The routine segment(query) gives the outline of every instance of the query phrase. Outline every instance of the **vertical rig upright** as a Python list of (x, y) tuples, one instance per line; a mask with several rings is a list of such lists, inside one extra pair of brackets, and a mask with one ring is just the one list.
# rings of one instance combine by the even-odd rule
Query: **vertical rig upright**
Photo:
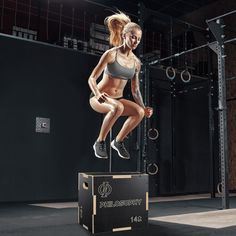
[(224, 42), (224, 34), (223, 30), (224, 26), (221, 19), (215, 20), (211, 20), (207, 21), (209, 28), (213, 34), (217, 41), (213, 46), (210, 46), (213, 51), (217, 54), (218, 68), (218, 113), (219, 125), (218, 123), (219, 131), (219, 148), (220, 170), (220, 179), (221, 177), (220, 183), (222, 191), (222, 209), (229, 209), (229, 201), (228, 178), (228, 157), (227, 134), (227, 115), (226, 110), (227, 106), (226, 101), (226, 89), (225, 66)]
[[(146, 118), (145, 118), (143, 123), (138, 127), (137, 141), (139, 149), (137, 167), (138, 171), (145, 172), (146, 170), (146, 132), (147, 121)], [(147, 95), (148, 97), (147, 90), (147, 82), (145, 73), (146, 69), (143, 65), (142, 68), (140, 75), (140, 87), (142, 92), (144, 96), (144, 104), (147, 105)], [(144, 23), (146, 15), (145, 7), (143, 3), (144, 2), (139, 2), (138, 5), (138, 23), (143, 30), (144, 26)], [(138, 55), (142, 60), (144, 53), (143, 40), (141, 40), (138, 50)]]

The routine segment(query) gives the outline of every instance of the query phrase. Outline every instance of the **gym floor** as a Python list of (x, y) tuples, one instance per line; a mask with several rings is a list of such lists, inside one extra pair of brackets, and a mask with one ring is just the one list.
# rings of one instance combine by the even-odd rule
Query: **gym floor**
[[(152, 236), (156, 235), (161, 236), (210, 236), (221, 236), (236, 235), (236, 195), (230, 195), (230, 209), (225, 210), (221, 210), (221, 197), (211, 199), (209, 195), (188, 195), (190, 196), (175, 197), (151, 198), (149, 210), (149, 225), (147, 229), (128, 231), (113, 233), (101, 233), (100, 236), (108, 236), (112, 235), (119, 236), (141, 236), (145, 235)], [(64, 236), (87, 236), (92, 234), (81, 227), (77, 222), (77, 202), (67, 202), (65, 203), (48, 203), (32, 204), (22, 203), (0, 204), (0, 236), (11, 236), (15, 235), (20, 236), (45, 236), (49, 235)]]

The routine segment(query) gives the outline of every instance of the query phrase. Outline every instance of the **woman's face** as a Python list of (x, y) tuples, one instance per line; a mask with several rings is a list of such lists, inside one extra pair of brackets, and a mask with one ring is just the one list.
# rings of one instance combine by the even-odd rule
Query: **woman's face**
[(136, 49), (141, 40), (142, 35), (142, 31), (138, 29), (132, 29), (132, 30), (124, 34), (124, 43), (132, 50)]

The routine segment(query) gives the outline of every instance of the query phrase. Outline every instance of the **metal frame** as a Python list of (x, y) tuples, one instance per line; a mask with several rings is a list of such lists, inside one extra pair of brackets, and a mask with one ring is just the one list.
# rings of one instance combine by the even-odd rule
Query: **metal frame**
[[(222, 201), (222, 209), (229, 209), (229, 200), (228, 177), (228, 153), (227, 130), (226, 97), (226, 87), (225, 68), (225, 64), (224, 45), (231, 42), (236, 41), (236, 38), (229, 39), (224, 41), (224, 34), (223, 30), (224, 26), (221, 18), (236, 13), (236, 10), (230, 12), (214, 18), (205, 21), (209, 25), (209, 29), (213, 34), (216, 40), (216, 41), (199, 46), (167, 57), (159, 59), (153, 61), (148, 63), (149, 66), (167, 60), (171, 59), (202, 48), (207, 47), (211, 48), (217, 55), (218, 61), (217, 60), (218, 66), (218, 105), (219, 129), (219, 145), (220, 171), (221, 178), (220, 183), (222, 187), (222, 195), (221, 193)], [(145, 98), (149, 95), (149, 91), (145, 88)], [(212, 100), (209, 97), (209, 106)], [(213, 119), (210, 117), (209, 123)], [(145, 72), (147, 67), (145, 66)], [(211, 117), (211, 113), (209, 110), (210, 115)], [(209, 143), (212, 145), (212, 142)], [(211, 194), (214, 195), (214, 192)], [(145, 152), (143, 155), (145, 156)], [(147, 86), (147, 84), (144, 85)], [(147, 100), (144, 101), (147, 102)], [(209, 128), (212, 129), (212, 127)]]
[(223, 37), (224, 39), (223, 25), (221, 20), (217, 20), (217, 22), (213, 21), (207, 21), (209, 28), (218, 42), (215, 45), (210, 47), (217, 55), (218, 61), (218, 106), (217, 111), (218, 109), (219, 125), (219, 148), (220, 168), (220, 172), (221, 178), (220, 182), (222, 187), (222, 191), (221, 195), (222, 199), (222, 209), (229, 209), (229, 201), (228, 178), (228, 153), (227, 130), (227, 120), (226, 107), (227, 109), (226, 100), (226, 89), (225, 66), (224, 44)]

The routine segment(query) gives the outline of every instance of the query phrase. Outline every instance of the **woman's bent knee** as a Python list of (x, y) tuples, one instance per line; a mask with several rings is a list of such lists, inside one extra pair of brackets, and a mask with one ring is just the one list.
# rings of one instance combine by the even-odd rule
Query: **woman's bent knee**
[(141, 107), (140, 106), (137, 110), (137, 115), (140, 119), (144, 119), (143, 118), (145, 114), (144, 109)]
[(123, 113), (124, 109), (124, 107), (122, 103), (117, 103), (113, 105), (111, 109), (111, 113), (115, 116), (119, 116)]

